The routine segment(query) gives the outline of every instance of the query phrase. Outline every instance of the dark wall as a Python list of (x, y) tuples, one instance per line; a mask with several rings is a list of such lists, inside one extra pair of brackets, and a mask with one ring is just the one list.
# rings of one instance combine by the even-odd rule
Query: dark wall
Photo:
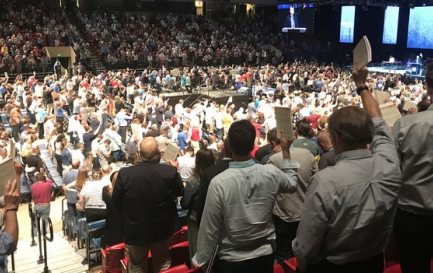
[(426, 56), (433, 56), (433, 50), (417, 49), (408, 49), (406, 45), (407, 43), (407, 35), (410, 9), (407, 7), (400, 7), (399, 25), (397, 43), (396, 45), (388, 45), (382, 44), (383, 27), (385, 10), (381, 7), (369, 7), (367, 11), (362, 10), (361, 6), (357, 6), (355, 20), (355, 27), (354, 44), (343, 44), (339, 43), (341, 8), (337, 7), (336, 9), (331, 6), (322, 6), (316, 11), (315, 24), (315, 32), (314, 37), (324, 41), (331, 41), (334, 45), (334, 51), (340, 55), (347, 54), (351, 54), (354, 47), (363, 35), (367, 35), (372, 46), (374, 62), (380, 62), (388, 59), (391, 55), (400, 60), (406, 60), (422, 52)]

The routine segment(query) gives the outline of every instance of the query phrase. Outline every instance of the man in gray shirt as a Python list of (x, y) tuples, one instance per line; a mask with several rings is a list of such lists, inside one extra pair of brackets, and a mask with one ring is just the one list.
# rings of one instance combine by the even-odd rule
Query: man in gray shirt
[(242, 272), (255, 273), (273, 273), (275, 230), (272, 221), (272, 212), (278, 192), (295, 192), (297, 185), (296, 170), (299, 166), (298, 162), (291, 160), (289, 141), (284, 138), (281, 142), (284, 160), (281, 164), (281, 170), (271, 164), (265, 165), (255, 164), (250, 154), (253, 149), (256, 133), (254, 126), (247, 120), (233, 122), (229, 130), (228, 137), (233, 161), (229, 163), (229, 168), (212, 179), (208, 191), (204, 210), (198, 235), (197, 252), (193, 259), (193, 265), (202, 266), (210, 260), (214, 248), (218, 245), (217, 260), (215, 267), (217, 273), (238, 273)]
[(76, 181), (80, 165), (80, 161), (78, 159), (74, 159), (71, 164), (72, 168), (64, 174), (62, 188), (67, 198), (68, 214), (70, 217), (77, 216), (76, 203), (78, 199), (77, 192), (68, 190), (66, 188), (67, 185), (75, 181)]
[(426, 81), (428, 93), (427, 94), (430, 105), (427, 110), (419, 113), (407, 115), (397, 121), (394, 125), (394, 134), (396, 138), (396, 145), (401, 161), (401, 167), (403, 178), (403, 182), (398, 202), (398, 209), (395, 221), (395, 225), (394, 229), (401, 256), (400, 264), (403, 273), (430, 273), (430, 263), (433, 252), (433, 133), (433, 106), (432, 102), (433, 94), (433, 64), (427, 68)]
[[(383, 252), (387, 244), (391, 233), (401, 181), (400, 163), (393, 139), (386, 124), (382, 118), (378, 105), (365, 84), (368, 73), (367, 68), (353, 74), (358, 93), (361, 97), (365, 111), (357, 107), (351, 106), (343, 108), (337, 111), (330, 117), (328, 128), (337, 157), (335, 166), (326, 168), (312, 177), (305, 199), (304, 209), (298, 230), (296, 238), (293, 242), (294, 253), (297, 258), (299, 271), (311, 273), (319, 272), (382, 273), (384, 268)], [(369, 143), (371, 150), (367, 149)]]
[[(318, 171), (315, 159), (309, 150), (301, 148), (291, 147), (290, 152), (292, 160), (296, 160), (300, 165), (297, 175), (298, 186), (296, 192), (292, 193), (279, 193), (273, 211), (273, 219), (275, 227), (276, 237), (276, 242), (275, 257), (280, 260), (284, 260), (293, 257), (293, 252), (291, 242), (296, 236), (297, 230), (302, 213), (305, 197), (305, 192), (308, 187), (311, 176), (315, 174)], [(273, 154), (269, 157), (268, 164), (272, 164), (279, 168), (284, 159), (281, 149), (280, 140), (277, 136), (277, 129), (275, 128), (269, 131), (267, 136), (273, 147)]]

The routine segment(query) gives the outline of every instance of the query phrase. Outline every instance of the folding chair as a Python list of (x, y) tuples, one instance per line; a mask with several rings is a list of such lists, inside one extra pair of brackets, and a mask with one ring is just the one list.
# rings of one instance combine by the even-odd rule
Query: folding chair
[(169, 242), (169, 246), (172, 246), (179, 243), (183, 242), (188, 241), (188, 227), (186, 226), (182, 226), (180, 230), (176, 231), (170, 238)]
[[(91, 267), (90, 257), (92, 253), (94, 253), (98, 254), (100, 251), (101, 241), (101, 237), (104, 231), (105, 227), (105, 218), (104, 220), (100, 220), (88, 223), (87, 222), (86, 229), (86, 239), (85, 237), (86, 245), (86, 254), (88, 266), (89, 271)], [(100, 260), (99, 259), (97, 254), (96, 261)]]

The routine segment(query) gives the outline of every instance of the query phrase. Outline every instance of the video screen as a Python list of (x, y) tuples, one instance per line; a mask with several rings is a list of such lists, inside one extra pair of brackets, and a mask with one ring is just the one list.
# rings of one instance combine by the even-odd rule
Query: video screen
[(383, 38), (382, 40), (383, 44), (396, 44), (397, 42), (398, 28), (399, 18), (399, 14), (400, 8), (397, 6), (388, 6), (385, 11), (384, 25)]
[(341, 9), (340, 33), (340, 43), (353, 43), (354, 35), (355, 15), (356, 11), (356, 7), (354, 6), (342, 6)]
[(429, 6), (424, 7), (416, 7), (410, 10), (407, 46), (409, 48), (433, 49), (433, 36), (431, 32), (433, 29), (433, 7)]
[(315, 4), (278, 4), (278, 27), (281, 32), (288, 33), (314, 33), (314, 18)]

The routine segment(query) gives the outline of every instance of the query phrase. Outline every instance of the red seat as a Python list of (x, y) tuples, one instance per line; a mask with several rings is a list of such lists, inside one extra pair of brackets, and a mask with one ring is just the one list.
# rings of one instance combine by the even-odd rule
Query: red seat
[(129, 261), (127, 257), (126, 257), (122, 259), (121, 258), (120, 264), (121, 262), (121, 272), (124, 273), (128, 273), (128, 261)]
[(183, 226), (183, 227), (172, 235), (169, 240), (169, 246), (172, 246), (179, 243), (183, 242), (188, 241), (188, 228), (187, 226)]
[(275, 263), (274, 266), (274, 273), (285, 273), (284, 270), (284, 268), (279, 263)]
[(190, 273), (190, 269), (184, 264), (181, 264), (170, 268), (166, 270), (160, 271), (160, 273)]
[(285, 260), (285, 263), (291, 270), (296, 271), (297, 267), (297, 261), (296, 257), (293, 257), (287, 260)]
[(183, 264), (188, 264), (190, 263), (189, 250), (189, 244), (186, 240), (186, 242), (182, 242), (174, 245), (170, 247), (170, 254), (172, 261), (171, 266), (175, 266)]
[(124, 257), (124, 251), (125, 247), (124, 243), (121, 243), (116, 245), (108, 247), (104, 249), (101, 249), (102, 265), (102, 272), (105, 273), (121, 273), (122, 271), (121, 261)]

